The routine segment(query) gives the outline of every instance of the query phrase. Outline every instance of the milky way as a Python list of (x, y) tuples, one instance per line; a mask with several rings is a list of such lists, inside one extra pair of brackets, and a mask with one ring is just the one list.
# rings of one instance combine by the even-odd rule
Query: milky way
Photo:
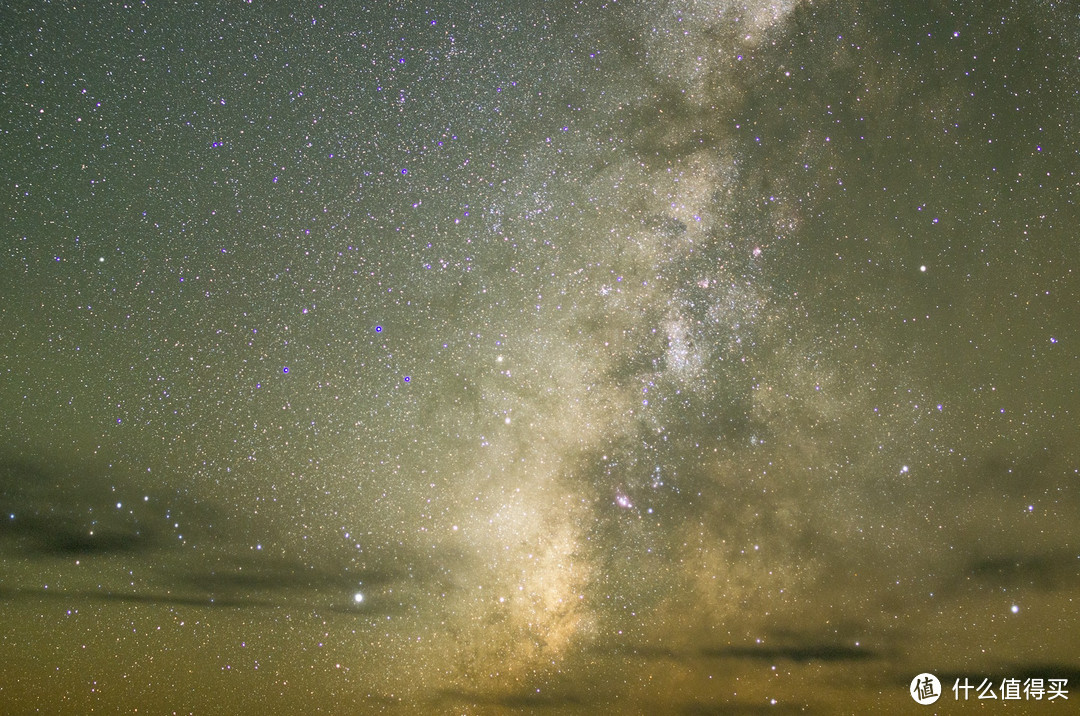
[(8, 11), (0, 35), (0, 123), (5, 227), (0, 275), (0, 438), (0, 696), (18, 712), (481, 713), (540, 709), (571, 713), (909, 712), (911, 678), (928, 671), (941, 677), (943, 703), (964, 698), (953, 682), (1024, 679), (1026, 708), (1061, 706), (1031, 699), (1031, 678), (1080, 680), (1075, 594), (1080, 582), (1077, 221), (1080, 21), (1060, 4), (776, 2), (322, 5), (286, 10), (260, 3), (39, 5)]

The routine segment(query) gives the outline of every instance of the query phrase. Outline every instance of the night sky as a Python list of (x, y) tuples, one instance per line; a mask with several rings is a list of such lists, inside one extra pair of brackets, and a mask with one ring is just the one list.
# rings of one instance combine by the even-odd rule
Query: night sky
[(706, 0), (470, 3), (39, 2), (0, 7), (0, 699), (3, 713), (501, 713), (910, 713), (912, 676), (932, 671), (947, 688), (939, 707), (960, 709), (949, 689), (955, 678), (1068, 677), (1071, 700), (1016, 705), (1031, 712), (1066, 712), (1080, 696), (1080, 18), (1071, 3)]

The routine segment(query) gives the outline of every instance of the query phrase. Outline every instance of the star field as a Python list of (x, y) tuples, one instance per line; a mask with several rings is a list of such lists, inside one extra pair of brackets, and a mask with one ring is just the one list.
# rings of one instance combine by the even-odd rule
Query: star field
[(397, 5), (38, 3), (7, 10), (0, 33), (0, 165), (4, 226), (0, 265), (0, 557), (0, 696), (14, 713), (503, 713), (910, 712), (909, 681), (922, 671), (952, 678), (1080, 678), (1075, 595), (1080, 582), (1077, 223), (1080, 23), (1064, 4), (709, 1)]

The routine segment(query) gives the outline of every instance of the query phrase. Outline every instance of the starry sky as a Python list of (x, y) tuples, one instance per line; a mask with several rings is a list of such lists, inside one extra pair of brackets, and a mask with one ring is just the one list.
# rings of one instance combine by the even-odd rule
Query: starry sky
[(913, 675), (1080, 678), (1080, 319), (1080, 164), (1080, 19), (1069, 3), (726, 0), (372, 3), (14, 2), (0, 10), (0, 590), (0, 696), (9, 712), (292, 713), (749, 713), (908, 712)]

